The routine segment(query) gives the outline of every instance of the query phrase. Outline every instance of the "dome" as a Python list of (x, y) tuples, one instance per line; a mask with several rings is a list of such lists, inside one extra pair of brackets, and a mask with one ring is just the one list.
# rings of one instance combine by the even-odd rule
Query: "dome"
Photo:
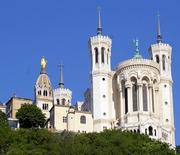
[(36, 87), (38, 87), (43, 88), (43, 87), (47, 88), (51, 88), (51, 83), (49, 78), (47, 74), (40, 74), (36, 82)]

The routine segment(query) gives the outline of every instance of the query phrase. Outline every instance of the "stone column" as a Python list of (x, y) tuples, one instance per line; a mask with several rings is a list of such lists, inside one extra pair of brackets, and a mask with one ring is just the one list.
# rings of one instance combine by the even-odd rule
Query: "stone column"
[(143, 94), (142, 83), (138, 83), (138, 111), (141, 111), (142, 113), (143, 109)]
[(132, 106), (133, 108), (132, 101), (132, 86), (130, 82), (126, 82), (125, 84), (125, 88), (127, 88), (128, 98), (128, 113), (131, 113), (133, 111)]
[(148, 88), (149, 86), (149, 111), (151, 114), (152, 110), (152, 86), (154, 85), (150, 84), (149, 84)]
[(123, 94), (123, 90), (122, 86), (119, 86), (120, 100), (120, 111), (121, 115), (120, 113), (121, 124), (124, 124), (124, 118), (123, 118), (125, 114), (125, 104)]

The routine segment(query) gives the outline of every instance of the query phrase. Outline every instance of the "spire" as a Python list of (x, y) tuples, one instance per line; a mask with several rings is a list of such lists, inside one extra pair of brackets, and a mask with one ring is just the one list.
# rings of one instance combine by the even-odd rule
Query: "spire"
[(140, 55), (139, 44), (139, 40), (138, 39), (134, 39), (133, 42), (135, 46), (135, 53), (133, 58), (136, 59), (141, 59), (143, 57)]
[(102, 31), (101, 20), (101, 15), (100, 8), (98, 8), (98, 22), (97, 35), (102, 35)]
[(47, 62), (44, 57), (44, 55), (41, 59), (41, 72), (39, 73), (44, 74), (46, 73), (46, 66)]
[(157, 21), (157, 43), (161, 43), (162, 41), (162, 39), (160, 27), (160, 15), (158, 13), (157, 18), (158, 18)]
[(59, 65), (60, 67), (60, 77), (59, 86), (60, 88), (64, 88), (64, 84), (63, 75), (63, 67), (65, 67), (61, 64)]

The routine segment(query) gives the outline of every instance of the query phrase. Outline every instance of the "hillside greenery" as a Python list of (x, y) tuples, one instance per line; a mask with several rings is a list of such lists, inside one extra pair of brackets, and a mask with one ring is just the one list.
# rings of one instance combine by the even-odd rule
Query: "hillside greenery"
[(119, 130), (107, 130), (101, 133), (89, 133), (77, 134), (65, 131), (61, 133), (54, 133), (50, 132), (45, 129), (22, 129), (12, 130), (8, 128), (0, 127), (0, 154), (15, 155), (62, 155), (79, 155), (83, 154), (90, 155), (173, 155), (176, 153), (172, 150), (170, 150), (167, 144), (152, 140), (145, 135), (131, 133), (129, 132), (123, 132)]

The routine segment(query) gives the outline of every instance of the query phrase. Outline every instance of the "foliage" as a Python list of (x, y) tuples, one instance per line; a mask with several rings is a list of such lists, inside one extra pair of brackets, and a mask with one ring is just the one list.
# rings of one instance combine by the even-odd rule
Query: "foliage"
[(72, 155), (79, 155), (83, 154), (90, 155), (97, 155), (95, 154), (102, 155), (141, 155), (173, 155), (175, 154), (173, 150), (170, 150), (168, 145), (164, 143), (159, 143), (161, 142), (151, 140), (151, 139), (144, 135), (136, 134), (128, 132), (122, 132), (118, 130), (107, 131), (100, 133), (76, 134), (71, 132), (53, 133), (50, 132), (45, 129), (35, 129), (30, 129), (6, 130), (2, 132), (0, 130), (0, 146), (5, 146), (0, 148), (0, 154), (17, 155), (25, 154), (28, 155), (65, 155), (63, 154)]
[(41, 110), (35, 105), (33, 104), (25, 104), (21, 106), (21, 107), (16, 114), (17, 119), (19, 119), (20, 127), (23, 128), (31, 128), (44, 127), (45, 123), (45, 117)]
[(4, 127), (8, 126), (8, 123), (6, 114), (0, 110), (0, 127)]

